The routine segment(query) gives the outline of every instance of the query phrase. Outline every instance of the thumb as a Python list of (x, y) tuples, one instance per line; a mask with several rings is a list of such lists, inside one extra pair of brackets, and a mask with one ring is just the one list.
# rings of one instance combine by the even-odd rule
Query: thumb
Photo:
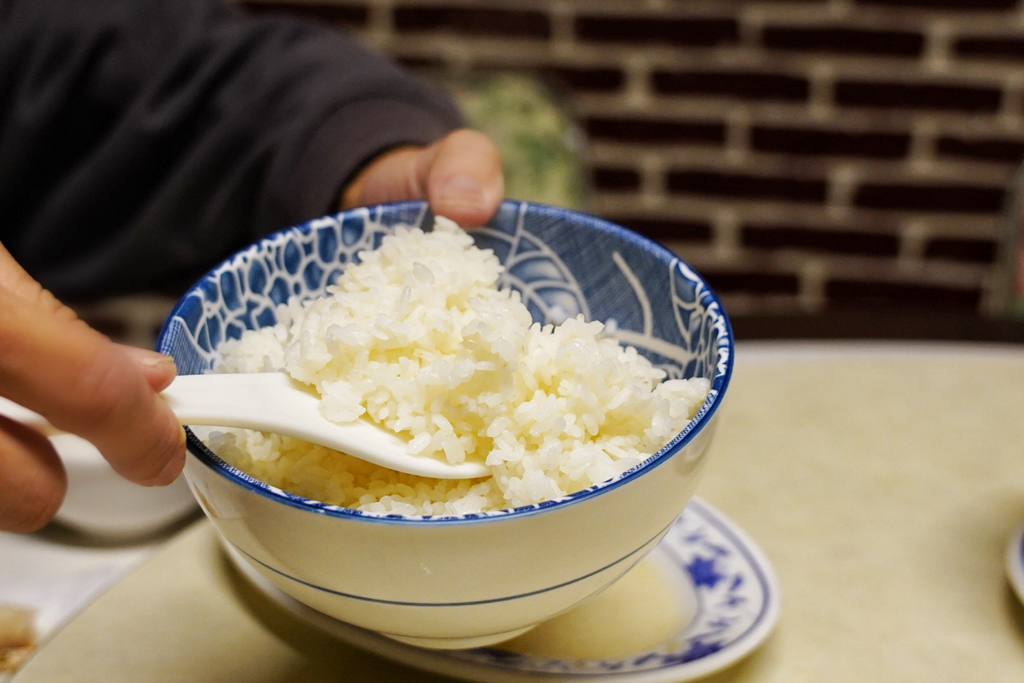
[(494, 214), (504, 195), (504, 181), (500, 155), (494, 143), (485, 135), (477, 131), (464, 129), (452, 133), (444, 139), (422, 151), (417, 162), (417, 175), (426, 190), (426, 197), (434, 213), (451, 219), (465, 227), (482, 225)]
[(173, 413), (156, 392), (174, 377), (173, 361), (156, 358), (149, 352), (129, 350), (90, 328), (25, 273), (0, 244), (0, 395), (44, 416), (53, 426), (87, 439), (94, 444), (120, 474), (137, 483), (159, 485), (173, 482), (184, 463), (184, 433)]
[(341, 208), (411, 199), (427, 199), (434, 214), (452, 219), (464, 227), (482, 225), (494, 214), (504, 195), (504, 179), (499, 151), (490, 139), (477, 131), (462, 128), (426, 148), (404, 147), (386, 152), (369, 164), (346, 189), (342, 197)]
[(124, 345), (118, 345), (121, 350), (132, 360), (151, 388), (156, 392), (162, 391), (168, 387), (177, 375), (177, 370), (174, 360), (169, 356), (142, 348)]

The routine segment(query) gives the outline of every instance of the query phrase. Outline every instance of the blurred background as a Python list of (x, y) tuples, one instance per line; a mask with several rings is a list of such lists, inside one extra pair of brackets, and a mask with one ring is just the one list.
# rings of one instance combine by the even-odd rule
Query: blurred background
[[(954, 339), (1024, 342), (1024, 285), (1017, 172), (1024, 155), (1024, 5), (1017, 0), (274, 0), (245, 0), (252, 11), (314, 18), (351, 32), (371, 47), (454, 92), (472, 123), (497, 139), (507, 162), (508, 196), (579, 208), (637, 230), (678, 252), (701, 272), (723, 297), (739, 338), (807, 337)], [(163, 318), (160, 302), (112, 302), (83, 310), (84, 317), (109, 333), (141, 339)]]

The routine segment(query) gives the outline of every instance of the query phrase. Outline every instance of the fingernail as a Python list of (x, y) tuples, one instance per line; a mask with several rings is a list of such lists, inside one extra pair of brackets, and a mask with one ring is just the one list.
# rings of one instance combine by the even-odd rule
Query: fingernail
[(144, 366), (151, 367), (161, 367), (174, 366), (175, 363), (172, 357), (153, 351), (137, 347), (126, 346), (123, 347), (126, 351), (135, 361)]
[(484, 197), (484, 188), (478, 181), (469, 176), (459, 175), (449, 179), (441, 186), (440, 200), (446, 203), (475, 206), (482, 204)]

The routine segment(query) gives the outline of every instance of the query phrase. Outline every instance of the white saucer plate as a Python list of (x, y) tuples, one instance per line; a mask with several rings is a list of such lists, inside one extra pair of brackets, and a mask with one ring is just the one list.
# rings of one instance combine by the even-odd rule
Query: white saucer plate
[[(651, 649), (608, 659), (574, 659), (513, 653), (496, 646), (464, 650), (430, 650), (401, 643), (381, 635), (328, 617), (293, 599), (251, 569), (237, 554), (228, 552), (243, 574), (273, 601), (298, 618), (350, 644), (377, 655), (417, 668), (478, 683), (516, 683), (546, 681), (598, 681), (602, 683), (675, 683), (697, 679), (723, 669), (739, 661), (765, 640), (777, 621), (781, 602), (777, 579), (765, 555), (743, 531), (707, 503), (694, 498), (650, 554), (660, 567), (667, 567), (671, 576), (696, 604), (696, 614), (682, 629)], [(1024, 588), (1024, 572), (1020, 584)]]

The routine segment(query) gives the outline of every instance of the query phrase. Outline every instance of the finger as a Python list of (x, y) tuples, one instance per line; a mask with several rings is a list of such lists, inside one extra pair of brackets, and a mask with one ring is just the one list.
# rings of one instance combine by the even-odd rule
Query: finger
[[(184, 434), (174, 415), (154, 390), (147, 376), (129, 353), (80, 321), (42, 313), (33, 305), (0, 289), (0, 394), (41, 415), (57, 428), (80, 436), (92, 442), (120, 474), (137, 483), (151, 485), (168, 484), (176, 478), (184, 463)], [(162, 384), (166, 370), (152, 373), (155, 384)]]
[(38, 530), (55, 515), (64, 497), (67, 486), (66, 474), (58, 456), (48, 439), (34, 430), (0, 415), (0, 530), (23, 533)]
[(404, 146), (389, 150), (376, 158), (362, 170), (344, 191), (340, 205), (342, 210), (360, 206), (414, 199), (426, 199), (426, 189), (417, 175), (417, 162), (424, 148)]
[(412, 199), (427, 199), (435, 214), (450, 218), (465, 227), (482, 225), (494, 214), (504, 195), (504, 183), (500, 153), (488, 137), (476, 131), (464, 129), (452, 133), (427, 148), (403, 147), (390, 150), (373, 161), (349, 184), (342, 196), (341, 208)]
[(73, 320), (77, 318), (76, 314), (45, 289), (22, 268), (4, 246), (0, 243), (0, 289), (9, 295), (14, 296), (36, 307), (40, 314), (51, 314), (69, 320)]
[(159, 392), (167, 388), (177, 375), (176, 365), (173, 359), (169, 356), (145, 349), (120, 344), (121, 349), (132, 359), (153, 390)]
[(504, 182), (500, 154), (492, 141), (479, 131), (464, 129), (452, 133), (423, 152), (417, 166), (419, 181), (426, 189), (426, 197), (434, 213), (452, 219), (464, 228), (483, 225), (496, 211), (504, 195)]

